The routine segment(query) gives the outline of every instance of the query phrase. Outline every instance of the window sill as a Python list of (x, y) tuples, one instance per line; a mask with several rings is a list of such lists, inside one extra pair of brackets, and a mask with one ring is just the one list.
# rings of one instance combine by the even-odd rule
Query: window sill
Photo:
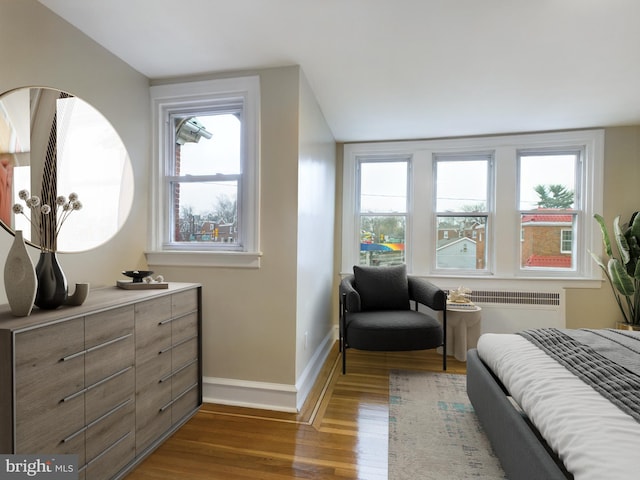
[(145, 254), (148, 266), (156, 266), (207, 267), (236, 268), (241, 268), (256, 269), (260, 267), (261, 252), (216, 252), (194, 251), (166, 252), (168, 251), (147, 251)]

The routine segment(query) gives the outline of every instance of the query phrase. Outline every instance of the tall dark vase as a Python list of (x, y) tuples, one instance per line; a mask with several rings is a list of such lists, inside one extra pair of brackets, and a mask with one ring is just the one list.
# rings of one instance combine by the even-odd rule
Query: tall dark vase
[(67, 282), (64, 274), (58, 262), (57, 257), (55, 252), (43, 251), (35, 268), (38, 284), (35, 301), (35, 305), (42, 309), (56, 309), (66, 301), (67, 297)]

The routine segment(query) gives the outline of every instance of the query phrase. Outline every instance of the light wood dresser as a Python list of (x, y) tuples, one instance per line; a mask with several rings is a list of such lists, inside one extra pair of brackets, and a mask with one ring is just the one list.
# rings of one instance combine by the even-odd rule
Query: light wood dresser
[(30, 317), (12, 317), (8, 305), (0, 306), (0, 453), (45, 454), (78, 454), (79, 479), (94, 480), (121, 478), (192, 416), (202, 404), (201, 285), (170, 282), (167, 289), (125, 290), (114, 287), (94, 289), (82, 306), (67, 306), (51, 311), (34, 310)]

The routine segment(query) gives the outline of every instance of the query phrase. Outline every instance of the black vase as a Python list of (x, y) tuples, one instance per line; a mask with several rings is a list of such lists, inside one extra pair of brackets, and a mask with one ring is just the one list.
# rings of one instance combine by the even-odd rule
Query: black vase
[(35, 268), (38, 284), (35, 301), (35, 305), (42, 309), (56, 309), (66, 301), (67, 297), (67, 282), (64, 274), (58, 262), (57, 257), (55, 252), (43, 251)]

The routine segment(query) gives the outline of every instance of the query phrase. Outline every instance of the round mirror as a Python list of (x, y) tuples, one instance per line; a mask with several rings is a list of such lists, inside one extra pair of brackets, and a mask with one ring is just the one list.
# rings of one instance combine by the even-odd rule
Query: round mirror
[[(86, 102), (68, 93), (48, 88), (20, 88), (0, 95), (0, 224), (9, 231), (23, 230), (25, 239), (32, 244), (64, 252), (85, 251), (103, 244), (116, 234), (126, 220), (132, 205), (134, 185), (132, 167), (125, 147), (112, 125), (94, 108)], [(77, 195), (76, 211), (68, 211), (70, 194)], [(43, 215), (41, 207), (45, 203), (52, 209), (48, 215)], [(29, 200), (36, 197), (40, 200), (40, 206), (36, 206)], [(67, 204), (61, 203), (62, 196), (67, 200)]]

